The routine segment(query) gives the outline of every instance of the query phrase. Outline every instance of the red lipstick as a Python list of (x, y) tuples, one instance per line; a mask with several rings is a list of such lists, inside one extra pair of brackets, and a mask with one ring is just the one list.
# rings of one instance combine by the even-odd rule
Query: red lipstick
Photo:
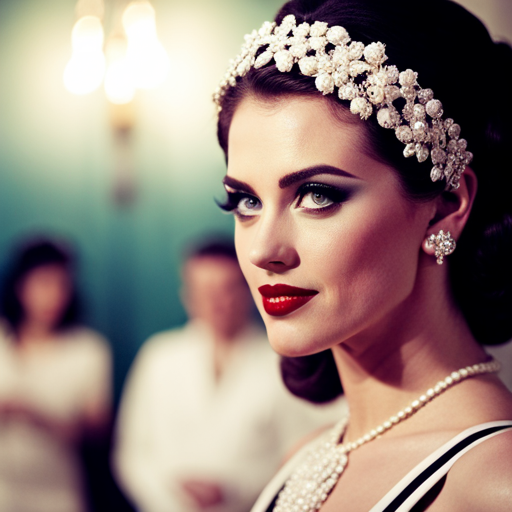
[(265, 285), (258, 288), (263, 300), (263, 305), (266, 313), (272, 316), (283, 316), (289, 314), (303, 306), (313, 298), (319, 291), (306, 289), (280, 284), (276, 285)]

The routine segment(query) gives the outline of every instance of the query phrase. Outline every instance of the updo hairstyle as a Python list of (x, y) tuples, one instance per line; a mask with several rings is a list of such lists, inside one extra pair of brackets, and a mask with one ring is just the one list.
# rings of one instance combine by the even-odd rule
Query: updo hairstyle
[[(286, 15), (293, 14), (299, 23), (327, 22), (329, 26), (342, 25), (348, 32), (352, 40), (367, 44), (379, 41), (386, 45), (387, 64), (397, 66), (400, 71), (411, 69), (417, 72), (419, 86), (432, 89), (436, 98), (442, 102), (446, 117), (452, 117), (462, 128), (461, 136), (468, 140), (468, 149), (475, 155), (471, 166), (478, 178), (478, 192), (469, 220), (457, 244), (457, 249), (450, 257), (449, 269), (453, 295), (476, 339), (483, 344), (499, 344), (512, 337), (512, 193), (511, 189), (512, 165), (509, 154), (512, 148), (512, 102), (507, 97), (512, 79), (512, 50), (507, 43), (494, 43), (482, 22), (459, 5), (448, 0), (430, 0), (412, 8), (409, 0), (292, 0), (282, 7), (274, 20), (279, 24)], [(296, 64), (289, 73), (279, 72), (272, 61), (260, 69), (252, 69), (228, 90), (222, 101), (218, 125), (218, 140), (227, 157), (229, 128), (237, 105), (248, 95), (268, 102), (289, 95), (320, 96), (313, 78), (301, 75)], [(430, 160), (421, 164), (414, 158), (404, 159), (403, 146), (392, 131), (379, 127), (374, 114), (366, 123), (371, 156), (395, 168), (406, 197), (413, 201), (427, 201), (443, 194), (450, 201), (450, 192), (444, 192), (444, 181), (432, 182), (430, 178)], [(283, 378), (292, 393), (314, 402), (324, 402), (335, 398), (342, 392), (331, 350), (312, 356), (282, 359)], [(348, 102), (340, 100), (335, 93), (324, 96), (335, 112), (348, 111)]]

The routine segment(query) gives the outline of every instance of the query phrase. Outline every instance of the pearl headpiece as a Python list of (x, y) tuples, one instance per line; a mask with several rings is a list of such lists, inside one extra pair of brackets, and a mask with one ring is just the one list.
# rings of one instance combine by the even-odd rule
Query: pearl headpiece
[[(417, 73), (409, 69), (401, 72), (394, 66), (383, 66), (386, 60), (385, 45), (379, 41), (366, 46), (360, 42), (352, 41), (346, 30), (340, 26), (328, 27), (326, 22), (303, 23), (298, 26), (294, 15), (287, 15), (279, 26), (274, 22), (265, 22), (259, 30), (245, 36), (245, 43), (236, 59), (232, 60), (225, 76), (214, 95), (214, 100), (220, 111), (222, 98), (230, 87), (236, 86), (236, 78), (245, 76), (251, 68), (261, 68), (273, 60), (279, 72), (289, 72), (296, 63), (302, 74), (315, 78), (316, 88), (324, 95), (333, 93), (336, 87), (340, 99), (350, 101), (350, 110), (366, 121), (375, 110), (379, 126), (395, 130), (396, 137), (405, 145), (404, 157), (416, 156), (419, 162), (426, 161), (430, 157), (433, 165), (430, 176), (433, 182), (445, 178), (448, 189), (458, 189), (460, 177), (466, 166), (472, 161), (473, 154), (466, 150), (467, 141), (460, 138), (460, 126), (449, 118), (443, 119), (443, 107), (431, 89), (422, 89), (417, 83)], [(394, 103), (401, 97), (403, 102)]]

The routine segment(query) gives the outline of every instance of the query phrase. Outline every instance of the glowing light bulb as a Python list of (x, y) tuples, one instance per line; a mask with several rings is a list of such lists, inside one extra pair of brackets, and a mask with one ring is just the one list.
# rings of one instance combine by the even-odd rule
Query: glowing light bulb
[(130, 3), (125, 10), (122, 17), (123, 26), (126, 32), (129, 41), (136, 42), (147, 43), (156, 39), (155, 11), (149, 2), (144, 1)]
[(135, 92), (135, 87), (133, 81), (133, 74), (126, 56), (126, 41), (120, 37), (116, 37), (109, 40), (106, 50), (107, 58), (109, 62), (105, 78), (105, 92), (109, 101), (115, 104), (125, 104), (130, 102), (134, 98)]
[(132, 70), (134, 83), (137, 88), (153, 88), (161, 84), (165, 79), (169, 70), (169, 57), (157, 37), (154, 8), (146, 0), (129, 4), (123, 14), (123, 25), (128, 38), (127, 59)]
[[(63, 79), (66, 88), (72, 93), (82, 95), (98, 89), (105, 75), (105, 90), (108, 98), (111, 102), (119, 104), (126, 103), (133, 99), (136, 87), (148, 89), (156, 87), (164, 81), (169, 71), (170, 63), (167, 53), (157, 37), (154, 9), (147, 0), (131, 2), (126, 8), (122, 17), (123, 26), (126, 34), (126, 39), (117, 37), (109, 41), (108, 69), (105, 74), (106, 60), (102, 50), (104, 39), (103, 27), (99, 17), (90, 15), (82, 16), (75, 24), (72, 31), (72, 42), (73, 54), (64, 71)], [(86, 12), (86, 6), (94, 4), (96, 10), (90, 12), (100, 12), (103, 5), (102, 0), (81, 0), (83, 4), (81, 11)]]
[(105, 69), (105, 58), (102, 54), (88, 56), (87, 58), (81, 57), (72, 57), (65, 68), (63, 78), (65, 87), (74, 94), (80, 95), (84, 95), (94, 91), (101, 85)]
[(100, 19), (94, 16), (84, 16), (77, 21), (74, 26), (72, 32), (72, 37), (73, 53), (85, 52), (88, 53), (102, 50), (104, 35), (103, 28)]
[(72, 40), (73, 54), (64, 71), (63, 79), (65, 87), (74, 94), (81, 95), (87, 94), (98, 88), (101, 84), (105, 71), (105, 57), (102, 51), (103, 39), (103, 28), (99, 18), (92, 16), (86, 16), (79, 19), (74, 26), (72, 33)]

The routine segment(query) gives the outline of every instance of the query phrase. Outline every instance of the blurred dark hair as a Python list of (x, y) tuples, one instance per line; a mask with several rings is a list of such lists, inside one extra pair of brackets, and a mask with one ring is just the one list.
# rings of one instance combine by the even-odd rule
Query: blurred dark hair
[(281, 357), (280, 365), (282, 377), (285, 385), (293, 394), (316, 403), (325, 403), (336, 399), (343, 391), (339, 375), (331, 349), (325, 351), (307, 356), (301, 357)]
[(70, 273), (73, 284), (70, 300), (56, 328), (61, 329), (74, 325), (78, 322), (79, 312), (79, 302), (73, 280), (74, 266), (74, 257), (71, 249), (63, 242), (44, 237), (37, 237), (24, 241), (14, 249), (4, 280), (1, 296), (1, 312), (10, 329), (16, 334), (24, 318), (23, 306), (18, 297), (18, 287), (25, 277), (35, 269), (50, 265), (56, 265), (62, 267)]
[[(352, 39), (367, 44), (381, 40), (386, 46), (387, 64), (394, 64), (402, 71), (410, 68), (418, 73), (418, 80), (422, 87), (433, 89), (435, 95), (443, 104), (446, 117), (452, 117), (462, 128), (462, 136), (468, 140), (468, 149), (476, 155), (471, 166), (478, 177), (479, 188), (472, 212), (454, 254), (450, 256), (450, 276), (453, 295), (460, 307), (476, 339), (483, 344), (503, 343), (512, 336), (512, 203), (508, 185), (511, 166), (507, 153), (512, 146), (512, 102), (499, 95), (512, 81), (512, 49), (506, 43), (494, 43), (484, 25), (464, 8), (448, 0), (427, 0), (413, 9), (409, 0), (292, 0), (283, 6), (275, 18), (278, 23), (288, 14), (294, 14), (298, 23), (320, 21), (346, 28)], [(301, 75), (296, 64), (290, 73), (280, 73), (272, 62), (262, 68), (252, 70), (224, 95), (218, 125), (218, 140), (227, 157), (229, 129), (234, 112), (242, 99), (249, 95), (265, 100), (294, 95), (319, 95), (312, 78)], [(431, 182), (429, 162), (420, 163), (414, 158), (403, 158), (403, 144), (397, 140), (393, 130), (381, 129), (373, 115), (365, 124), (373, 156), (393, 167), (400, 179), (406, 197), (414, 201), (426, 201), (444, 193), (444, 182)], [(312, 368), (317, 368), (316, 377), (325, 377), (318, 363), (312, 365), (308, 356), (294, 361), (283, 360), (284, 378), (293, 392), (313, 401), (325, 401), (325, 390), (313, 391)], [(323, 97), (339, 112), (347, 109), (348, 103), (338, 99), (336, 93)], [(288, 369), (296, 376), (301, 363), (306, 377), (302, 386), (300, 378), (287, 379)], [(494, 88), (499, 97), (491, 98)], [(492, 75), (485, 70), (499, 70)]]
[(232, 237), (229, 238), (223, 235), (207, 235), (191, 245), (186, 252), (185, 259), (188, 260), (195, 258), (208, 257), (222, 257), (231, 259), (238, 263), (236, 251), (232, 238)]

